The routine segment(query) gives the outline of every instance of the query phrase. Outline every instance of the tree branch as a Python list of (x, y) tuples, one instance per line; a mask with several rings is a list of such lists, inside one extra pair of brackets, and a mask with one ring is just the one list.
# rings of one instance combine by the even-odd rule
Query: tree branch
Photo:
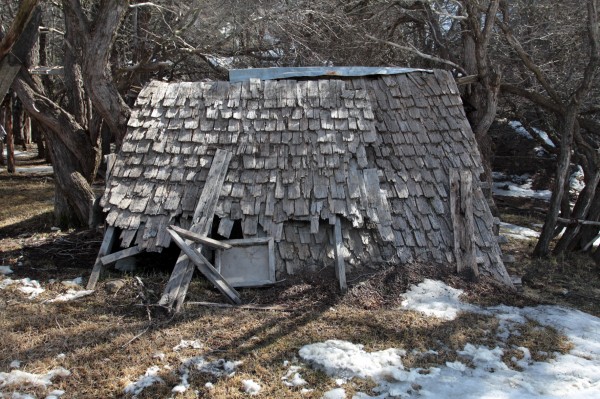
[(417, 49), (411, 46), (403, 46), (393, 42), (377, 38), (377, 37), (367, 34), (365, 36), (373, 41), (389, 45), (390, 46), (410, 52), (422, 58), (435, 62), (445, 64), (451, 66), (455, 68), (466, 75), (468, 74), (461, 66), (451, 61), (444, 59), (431, 55), (423, 53)]

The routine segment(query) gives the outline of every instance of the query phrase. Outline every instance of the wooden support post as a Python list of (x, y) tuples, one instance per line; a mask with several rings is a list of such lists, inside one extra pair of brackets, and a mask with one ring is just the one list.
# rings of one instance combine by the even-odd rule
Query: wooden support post
[(464, 265), (460, 243), (461, 243), (460, 236), (461, 229), (460, 216), (460, 175), (457, 169), (450, 169), (449, 173), (450, 183), (450, 207), (453, 229), (454, 254), (458, 273), (462, 272)]
[(91, 274), (86, 287), (89, 290), (95, 289), (95, 286), (99, 278), (104, 266), (101, 260), (102, 257), (108, 254), (112, 247), (116, 238), (115, 229), (113, 226), (109, 226), (106, 230), (103, 239), (99, 252), (97, 257)]
[(476, 259), (475, 242), (475, 231), (474, 233), (475, 224), (473, 210), (473, 200), (472, 175), (471, 171), (465, 170), (461, 172), (461, 211), (463, 218), (464, 229), (462, 231), (462, 247), (464, 251), (464, 262), (465, 266), (472, 270), (476, 278), (480, 276)]
[(241, 300), (237, 291), (227, 283), (227, 282), (208, 260), (199, 252), (190, 247), (175, 231), (168, 229), (168, 231), (175, 243), (196, 266), (201, 273), (232, 303), (236, 304), (240, 304)]
[(104, 266), (106, 266), (117, 261), (128, 257), (137, 255), (143, 251), (138, 245), (132, 247), (124, 249), (114, 253), (101, 257), (100, 260)]
[(476, 278), (479, 276), (475, 247), (475, 235), (474, 231), (475, 225), (473, 210), (472, 181), (472, 174), (469, 170), (460, 172), (455, 169), (450, 169), (450, 206), (453, 229), (454, 252), (457, 266), (457, 272), (459, 273), (467, 269), (471, 270)]
[(347, 288), (345, 266), (345, 264), (342, 251), (343, 247), (342, 235), (341, 230), (341, 222), (339, 216), (334, 216), (335, 220), (334, 228), (335, 262), (335, 268), (336, 278), (338, 279), (341, 291), (346, 292)]
[[(223, 182), (227, 173), (228, 166), (233, 153), (223, 150), (217, 149), (203, 189), (197, 204), (190, 229), (189, 230), (195, 233), (206, 236), (209, 232), (212, 225), (212, 221)], [(181, 254), (177, 261), (172, 274), (158, 304), (177, 311), (181, 308), (195, 269), (194, 265), (190, 263), (189, 259), (186, 254)], [(196, 250), (201, 250), (201, 245), (197, 245)], [(191, 241), (186, 243), (191, 246)]]

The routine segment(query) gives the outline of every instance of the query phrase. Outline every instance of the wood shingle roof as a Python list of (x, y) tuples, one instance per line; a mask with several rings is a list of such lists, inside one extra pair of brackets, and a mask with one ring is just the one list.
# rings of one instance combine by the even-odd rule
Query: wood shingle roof
[[(174, 222), (186, 227), (203, 186), (216, 147), (234, 152), (215, 214), (220, 218), (219, 235), (228, 236), (234, 221), (240, 220), (244, 236), (253, 237), (262, 229), (277, 241), (285, 240), (284, 224), (292, 219), (311, 222), (311, 233), (317, 233), (320, 219), (330, 220), (336, 214), (358, 228), (376, 229), (381, 240), (394, 244), (402, 261), (419, 255), (440, 262), (451, 262), (452, 226), (448, 202), (449, 169), (471, 170), (476, 178), (482, 170), (476, 142), (465, 116), (458, 90), (451, 75), (443, 70), (361, 78), (300, 80), (252, 80), (238, 83), (220, 82), (174, 83), (152, 82), (141, 91), (129, 121), (129, 129), (113, 168), (102, 201), (109, 225), (122, 229), (122, 246), (127, 247), (135, 240), (142, 248), (153, 251), (169, 245), (171, 239), (164, 228)], [(477, 253), (484, 263), (483, 269), (503, 280), (509, 276), (496, 271), (499, 250), (492, 234), (493, 219), (480, 189), (476, 187), (474, 205)]]

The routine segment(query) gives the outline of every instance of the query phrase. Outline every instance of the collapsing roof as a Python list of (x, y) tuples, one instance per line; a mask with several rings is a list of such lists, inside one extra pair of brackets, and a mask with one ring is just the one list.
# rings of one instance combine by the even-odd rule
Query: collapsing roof
[[(216, 150), (224, 149), (233, 153), (217, 205), (218, 235), (229, 237), (237, 222), (244, 238), (268, 236), (276, 240), (277, 273), (296, 273), (304, 267), (319, 267), (333, 260), (330, 226), (339, 217), (342, 223), (344, 257), (351, 268), (414, 260), (453, 263), (457, 254), (450, 198), (450, 175), (452, 170), (467, 171), (476, 178), (483, 171), (474, 136), (466, 119), (457, 87), (449, 72), (436, 70), (364, 77), (314, 78), (310, 80), (261, 80), (253, 78), (240, 82), (169, 83), (153, 81), (141, 91), (129, 121), (129, 128), (113, 168), (102, 201), (109, 225), (121, 229), (121, 245), (126, 248), (134, 243), (149, 251), (159, 251), (171, 243), (166, 226), (177, 224), (187, 229)], [(472, 204), (474, 248), (480, 272), (510, 285), (493, 232), (493, 218), (479, 186), (474, 183)]]

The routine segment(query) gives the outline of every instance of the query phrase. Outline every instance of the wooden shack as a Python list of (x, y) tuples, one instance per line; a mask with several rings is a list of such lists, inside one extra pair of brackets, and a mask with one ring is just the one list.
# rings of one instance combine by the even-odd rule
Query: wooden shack
[(128, 131), (113, 165), (102, 201), (108, 225), (117, 231), (121, 247), (158, 252), (171, 244), (170, 225), (189, 228), (217, 149), (232, 153), (216, 204), (213, 226), (207, 234), (218, 239), (272, 238), (276, 279), (308, 270), (318, 270), (342, 260), (349, 271), (386, 267), (391, 264), (415, 261), (458, 265), (511, 285), (493, 230), (494, 219), (478, 184), (482, 166), (474, 135), (466, 118), (457, 86), (451, 74), (445, 71), (402, 70), (378, 68), (344, 76), (342, 68), (311, 76), (300, 69), (291, 75), (245, 70), (235, 82), (151, 82), (140, 92), (130, 118)]

